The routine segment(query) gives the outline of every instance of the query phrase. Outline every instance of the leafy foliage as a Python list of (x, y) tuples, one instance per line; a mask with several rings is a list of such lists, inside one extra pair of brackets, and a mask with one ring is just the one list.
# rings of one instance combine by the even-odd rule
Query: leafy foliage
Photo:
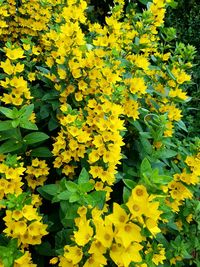
[(195, 127), (191, 127), (185, 117), (193, 100), (187, 92), (192, 84), (193, 71), (192, 66), (196, 53), (195, 47), (178, 41), (175, 29), (164, 25), (166, 9), (177, 7), (174, 0), (132, 1), (91, 1), (77, 0), (59, 1), (49, 0), (37, 1), (0, 1), (0, 79), (0, 102), (0, 214), (1, 218), (0, 249), (0, 266), (10, 267), (31, 266), (29, 267), (55, 265), (60, 267), (73, 266), (105, 266), (142, 267), (169, 266), (184, 267), (190, 265), (199, 265), (199, 211), (200, 139), (194, 136)]

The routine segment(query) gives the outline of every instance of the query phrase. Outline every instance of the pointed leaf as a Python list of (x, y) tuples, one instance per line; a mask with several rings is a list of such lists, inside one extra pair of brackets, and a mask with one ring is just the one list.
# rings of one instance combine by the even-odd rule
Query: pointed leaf
[(80, 194), (79, 194), (75, 192), (74, 193), (73, 192), (69, 198), (69, 202), (71, 203), (76, 202), (80, 199)]
[(29, 121), (25, 120), (22, 121), (21, 119), (20, 126), (22, 128), (32, 130), (38, 130), (38, 129), (37, 125)]
[(42, 132), (33, 132), (35, 133), (31, 133), (25, 136), (23, 140), (25, 143), (29, 145), (32, 144), (36, 143), (41, 142), (49, 138), (50, 137), (46, 134)]
[(127, 179), (123, 179), (124, 184), (130, 189), (132, 189), (136, 186), (136, 182), (132, 181), (134, 180)]
[(78, 179), (78, 184), (87, 183), (89, 180), (89, 174), (85, 168), (82, 168), (81, 172)]
[(22, 111), (22, 118), (27, 119), (27, 121), (30, 117), (34, 109), (34, 104), (32, 104), (27, 106), (26, 106), (21, 109), (20, 111)]
[(0, 121), (0, 131), (7, 131), (5, 130), (13, 129), (12, 122), (11, 120), (8, 120), (4, 121)]
[(22, 146), (22, 144), (15, 140), (10, 139), (4, 143), (0, 146), (0, 154), (3, 154), (15, 151), (21, 148)]
[(39, 148), (32, 149), (30, 155), (36, 157), (52, 157), (52, 154), (50, 150), (46, 147), (37, 147)]
[(47, 184), (49, 185), (45, 185), (41, 187), (37, 188), (37, 190), (40, 194), (46, 198), (46, 194), (51, 196), (55, 196), (59, 191), (59, 185), (57, 184)]
[(147, 158), (144, 158), (141, 164), (140, 169), (141, 174), (153, 172), (152, 171), (151, 165)]
[(101, 209), (103, 209), (106, 199), (106, 191), (102, 190), (98, 190), (100, 191), (95, 191), (91, 193), (90, 192), (90, 196), (92, 196), (94, 201), (94, 206), (98, 206)]
[(14, 119), (15, 118), (15, 114), (14, 114), (13, 110), (9, 109), (10, 108), (0, 107), (0, 112), (4, 114), (7, 118)]
[(78, 189), (78, 185), (75, 183), (71, 181), (66, 181), (65, 184), (66, 188), (71, 192), (76, 192)]
[(84, 193), (91, 191), (94, 187), (94, 185), (92, 183), (88, 182), (86, 183), (81, 183), (79, 186), (79, 190)]

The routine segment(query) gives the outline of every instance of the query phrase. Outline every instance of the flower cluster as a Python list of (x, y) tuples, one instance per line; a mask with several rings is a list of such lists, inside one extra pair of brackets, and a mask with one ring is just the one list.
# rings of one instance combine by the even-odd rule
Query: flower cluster
[[(137, 267), (176, 265), (182, 267), (185, 262), (197, 263), (198, 241), (194, 251), (188, 246), (189, 242), (183, 233), (184, 229), (194, 234), (199, 218), (197, 205), (200, 170), (200, 156), (196, 138), (193, 145), (183, 144), (177, 146), (177, 139), (188, 131), (183, 121), (182, 105), (190, 101), (186, 91), (191, 79), (190, 70), (195, 52), (194, 47), (171, 42), (176, 38), (173, 29), (164, 27), (164, 18), (167, 8), (174, 1), (168, 0), (151, 0), (142, 12), (137, 12), (133, 2), (126, 5), (124, 0), (115, 0), (102, 25), (91, 13), (92, 7), (86, 0), (46, 0), (22, 1), (5, 0), (0, 2), (0, 91), (0, 205), (2, 221), (0, 236), (0, 266), (38, 266), (33, 262), (42, 262), (63, 267), (93, 266), (97, 267), (115, 264), (120, 267), (129, 267), (133, 265)], [(189, 211), (194, 209), (194, 217)], [(185, 220), (183, 214), (187, 215)]]
[[(142, 253), (146, 239), (142, 232), (146, 227), (153, 236), (160, 231), (157, 224), (160, 219), (161, 211), (158, 209), (159, 205), (159, 201), (154, 201), (152, 196), (147, 193), (146, 188), (142, 185), (137, 185), (132, 191), (131, 195), (126, 205), (126, 209), (122, 208), (119, 204), (113, 202), (113, 210), (109, 215), (106, 207), (101, 211), (95, 208), (91, 210), (83, 206), (78, 209), (79, 217), (75, 218), (75, 223), (77, 230), (75, 230), (71, 239), (75, 242), (75, 246), (66, 245), (64, 248), (64, 252), (63, 256), (59, 257), (59, 266), (65, 266), (68, 264), (72, 266), (77, 266), (78, 263), (85, 267), (90, 265), (97, 266), (101, 265), (106, 266), (107, 264), (106, 253), (108, 253), (113, 262), (118, 266), (123, 266), (128, 267), (131, 262), (142, 262)], [(158, 254), (153, 255), (153, 262), (161, 262), (158, 256)], [(162, 254), (164, 259), (165, 259), (162, 248), (160, 254)], [(142, 263), (137, 266), (144, 266)], [(148, 250), (146, 250), (146, 254), (149, 254)], [(51, 261), (53, 265), (55, 259)], [(84, 257), (88, 255), (87, 259)]]
[(27, 245), (31, 244), (32, 245), (40, 244), (41, 242), (41, 238), (48, 233), (47, 232), (46, 230), (47, 226), (41, 222), (42, 216), (38, 216), (37, 209), (35, 208), (31, 205), (24, 205), (24, 207), (20, 210), (12, 210), (14, 211), (8, 210), (6, 211), (6, 215), (3, 219), (5, 222), (6, 227), (4, 231), (3, 232), (8, 236), (13, 238), (17, 238), (19, 242), (19, 244)]

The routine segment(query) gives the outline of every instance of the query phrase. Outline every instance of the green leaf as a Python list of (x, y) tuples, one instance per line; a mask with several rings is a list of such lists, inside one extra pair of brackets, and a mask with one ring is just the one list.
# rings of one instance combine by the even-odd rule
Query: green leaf
[(131, 190), (126, 187), (124, 187), (123, 190), (123, 200), (125, 204), (128, 200), (131, 194)]
[(139, 2), (145, 5), (151, 0), (139, 0)]
[(1, 132), (0, 133), (0, 141), (3, 141), (9, 139), (9, 138), (14, 139), (17, 141), (17, 140), (20, 141), (21, 139), (21, 133), (17, 130), (19, 129), (11, 129), (13, 130), (9, 130)]
[(54, 111), (60, 107), (60, 102), (57, 100), (48, 100), (49, 103), (51, 103), (53, 111)]
[(16, 116), (12, 113), (14, 113), (13, 110), (3, 107), (0, 107), (0, 112), (4, 114), (7, 118), (14, 119), (15, 117)]
[(32, 105), (24, 106), (20, 111), (22, 114), (22, 119), (27, 119), (28, 120), (29, 119), (31, 115), (34, 110), (34, 104), (30, 104)]
[(168, 222), (167, 225), (168, 227), (174, 230), (180, 231), (179, 230), (179, 229), (177, 225), (175, 224), (177, 223), (172, 222)]
[(49, 138), (50, 137), (46, 134), (42, 132), (33, 132), (35, 133), (31, 133), (25, 136), (23, 140), (25, 143), (29, 145), (32, 144), (36, 143), (41, 142)]
[(8, 244), (9, 248), (16, 250), (14, 249), (17, 249), (18, 245), (18, 240), (16, 237), (15, 239), (11, 239), (9, 242), (9, 246)]
[(172, 161), (171, 160), (171, 164), (173, 168), (176, 173), (181, 173), (181, 171), (176, 164)]
[(80, 198), (80, 194), (76, 192), (74, 192), (74, 194), (73, 192), (69, 198), (69, 202), (72, 203), (77, 202)]
[(12, 122), (11, 120), (6, 120), (8, 121), (0, 121), (0, 131), (4, 131), (8, 130), (13, 129)]
[(170, 158), (176, 156), (178, 153), (176, 151), (169, 149), (165, 149), (161, 151), (156, 151), (155, 155), (160, 158), (163, 159)]
[(65, 218), (69, 219), (73, 219), (77, 217), (77, 210), (80, 205), (79, 205), (75, 203), (76, 204), (69, 203), (69, 201), (64, 201), (64, 200), (60, 202), (61, 212), (63, 212), (63, 213), (65, 217)]
[(37, 125), (29, 121), (25, 120), (21, 120), (20, 125), (21, 128), (32, 130), (38, 130), (38, 129)]
[(3, 143), (0, 147), (0, 154), (3, 154), (15, 151), (21, 148), (22, 148), (22, 144), (15, 140), (9, 139), (9, 140)]
[(50, 243), (48, 242), (43, 242), (42, 244), (38, 245), (37, 245), (34, 247), (36, 251), (39, 255), (50, 256), (54, 256), (54, 251), (51, 247)]
[(58, 121), (57, 121), (53, 118), (51, 118), (48, 123), (48, 127), (49, 131), (52, 131), (59, 127)]
[(36, 157), (52, 157), (52, 154), (50, 150), (46, 147), (37, 147), (39, 148), (32, 149), (30, 155)]
[(89, 174), (85, 168), (82, 168), (81, 172), (78, 179), (78, 184), (80, 184), (87, 183), (89, 180)]
[(11, 239), (5, 248), (5, 246), (0, 246), (0, 258), (2, 262), (4, 267), (13, 267), (14, 259), (17, 258), (18, 254), (19, 254), (17, 250), (17, 243), (18, 245), (17, 239)]
[(132, 181), (134, 180), (127, 179), (123, 179), (124, 184), (130, 189), (132, 189), (136, 186), (136, 182)]
[(147, 158), (144, 158), (141, 164), (140, 169), (141, 174), (146, 173), (151, 173), (152, 171), (151, 165)]
[(151, 133), (147, 132), (139, 132), (140, 136), (145, 139), (147, 139), (152, 138), (152, 137)]
[(68, 236), (69, 236), (69, 231), (71, 230), (63, 228), (62, 229), (62, 230), (56, 233), (55, 238), (55, 248), (56, 250), (61, 249), (66, 245), (66, 241)]
[(50, 109), (48, 105), (43, 105), (42, 107), (41, 105), (40, 111), (40, 115), (41, 119), (44, 119), (48, 117), (50, 112)]
[(51, 196), (55, 196), (59, 191), (59, 185), (57, 184), (47, 184), (49, 185), (45, 185), (41, 187), (37, 188), (37, 190), (42, 196), (46, 197), (46, 193), (47, 194)]
[(185, 132), (189, 132), (188, 131), (185, 124), (181, 119), (180, 121), (176, 122), (176, 123), (180, 129), (184, 130)]
[(172, 181), (172, 177), (171, 176), (163, 175), (158, 175), (154, 177), (155, 176), (151, 175), (153, 176), (152, 179), (152, 180), (154, 183), (163, 185), (167, 184)]
[(79, 186), (79, 190), (83, 193), (85, 193), (91, 191), (94, 187), (94, 185), (92, 183), (88, 182), (86, 183), (81, 183)]
[(103, 209), (105, 203), (106, 197), (106, 191), (102, 190), (98, 190), (100, 191), (95, 191), (91, 193), (90, 192), (90, 196), (92, 196), (94, 201), (94, 206), (98, 206), (101, 209)]
[(140, 139), (142, 146), (144, 150), (147, 154), (151, 154), (153, 150), (151, 143), (145, 138), (144, 139), (141, 135)]
[(49, 93), (46, 93), (42, 98), (42, 100), (46, 101), (47, 100), (53, 100), (58, 98), (59, 96), (58, 92), (57, 91), (53, 91)]
[(65, 184), (66, 188), (71, 192), (73, 193), (74, 192), (78, 191), (78, 185), (75, 183), (71, 181), (66, 181)]
[(178, 6), (178, 2), (174, 1), (172, 1), (166, 4), (168, 5), (174, 9)]
[(174, 75), (172, 73), (168, 67), (166, 67), (167, 72), (171, 79), (175, 81), (176, 81), (176, 79)]
[(57, 198), (60, 200), (69, 200), (70, 195), (71, 197), (71, 192), (69, 191), (65, 191), (61, 192), (60, 194), (58, 194)]
[(139, 132), (143, 132), (142, 126), (141, 125), (138, 121), (134, 121), (133, 119), (128, 119), (128, 120)]
[[(5, 253), (3, 259), (2, 257), (3, 266), (6, 267), (13, 267), (14, 259), (12, 253), (9, 253), (9, 250), (6, 255)], [(0, 249), (1, 251), (1, 247)]]
[(20, 119), (18, 118), (16, 119), (14, 119), (11, 123), (13, 127), (13, 128), (17, 128), (17, 127), (20, 123)]
[(40, 66), (36, 66), (36, 68), (40, 71), (45, 74), (48, 74), (50, 71), (49, 70), (45, 68)]
[[(81, 205), (75, 202), (73, 203), (69, 203), (68, 199), (67, 201), (63, 200), (64, 201), (60, 201), (60, 218), (61, 222), (65, 228), (67, 226), (73, 228), (74, 226), (74, 219), (78, 216), (77, 213), (77, 209)], [(65, 239), (65, 245), (68, 238), (69, 234), (69, 229), (67, 229), (68, 231), (68, 233)], [(71, 242), (70, 239), (69, 241)]]
[(95, 207), (97, 205), (96, 201), (92, 196), (91, 194), (87, 194), (83, 196), (82, 197), (85, 203), (83, 204), (86, 205), (84, 204), (88, 205), (92, 205), (90, 206)]

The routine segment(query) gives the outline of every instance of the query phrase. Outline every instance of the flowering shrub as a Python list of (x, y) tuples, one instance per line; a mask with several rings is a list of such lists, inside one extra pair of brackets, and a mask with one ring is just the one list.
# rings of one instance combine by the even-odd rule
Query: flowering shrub
[(185, 91), (191, 79), (190, 70), (195, 52), (195, 47), (178, 43), (174, 49), (170, 41), (175, 38), (173, 28), (163, 28), (165, 11), (171, 0), (153, 0), (142, 13), (136, 13), (133, 4), (129, 4), (125, 13), (123, 0), (116, 0), (110, 14), (105, 19), (105, 25), (90, 21), (88, 13), (87, 2), (83, 0), (56, 1), (52, 0), (40, 1), (9, 1), (0, 1), (1, 20), (0, 25), (1, 42), (0, 83), (1, 89), (0, 102), (0, 203), (2, 220), (0, 239), (0, 264), (5, 267), (32, 266), (48, 266), (53, 265), (62, 267), (91, 266), (147, 267), (162, 266), (187, 266), (192, 263), (199, 265), (199, 227), (200, 209), (199, 205), (200, 143), (198, 137), (190, 143), (184, 142), (184, 134), (187, 130), (182, 113), (182, 105), (191, 99)]
[[(187, 1), (179, 0), (176, 9), (171, 10), (169, 9), (165, 20), (165, 24), (176, 28), (177, 35), (177, 39), (185, 43), (189, 43), (195, 46), (197, 50), (197, 52), (193, 61), (195, 63), (193, 69), (193, 75), (192, 79), (193, 81), (192, 85), (188, 88), (188, 92), (192, 92), (192, 99), (190, 102), (190, 107), (183, 110), (183, 114), (187, 114), (187, 120), (186, 124), (188, 127), (188, 135), (195, 136), (199, 135), (199, 121), (200, 111), (198, 105), (199, 97), (199, 93), (198, 86), (200, 78), (200, 63), (199, 50), (200, 52), (199, 40), (197, 32), (199, 28), (200, 22), (200, 5), (199, 1), (185, 2)], [(182, 19), (182, 14), (187, 12), (187, 16)]]

